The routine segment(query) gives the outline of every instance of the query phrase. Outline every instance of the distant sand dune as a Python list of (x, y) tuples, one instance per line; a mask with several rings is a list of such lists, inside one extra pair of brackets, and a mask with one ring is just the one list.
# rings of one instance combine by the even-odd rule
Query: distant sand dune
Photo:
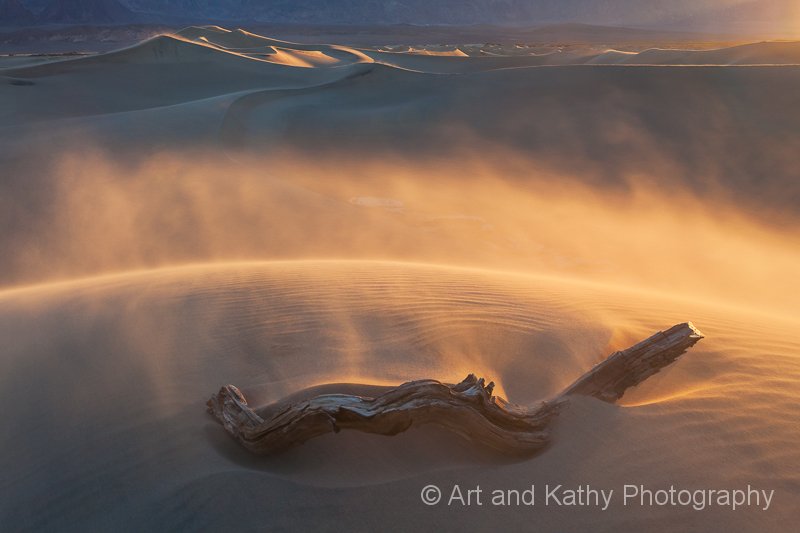
[[(188, 28), (173, 35), (161, 35), (131, 47), (102, 54), (19, 66), (0, 67), (0, 75), (13, 81), (0, 85), (1, 92), (14, 91), (14, 106), (8, 97), (0, 107), (0, 116), (6, 125), (18, 120), (29, 121), (40, 115), (57, 116), (110, 113), (150, 107), (171, 105), (238, 91), (309, 87), (348, 77), (348, 69), (362, 69), (374, 62), (405, 71), (438, 74), (464, 74), (544, 66), (619, 65), (800, 65), (800, 42), (764, 42), (716, 50), (649, 50), (639, 53), (610, 50), (599, 53), (555, 52), (539, 54), (535, 50), (516, 46), (487, 45), (410, 47), (401, 52), (354, 48), (336, 45), (297, 44), (264, 37), (244, 31), (205, 26)], [(68, 84), (73, 95), (70, 107), (57, 106), (56, 98), (45, 93), (58, 94)], [(29, 91), (15, 89), (30, 81), (54, 77), (53, 82)], [(216, 70), (211, 80), (207, 78), (210, 65)], [(530, 76), (520, 72), (517, 77)]]
[(654, 49), (645, 51), (628, 57), (624, 62), (628, 64), (690, 65), (749, 65), (770, 64), (800, 65), (800, 42), (761, 42), (714, 50), (674, 50)]

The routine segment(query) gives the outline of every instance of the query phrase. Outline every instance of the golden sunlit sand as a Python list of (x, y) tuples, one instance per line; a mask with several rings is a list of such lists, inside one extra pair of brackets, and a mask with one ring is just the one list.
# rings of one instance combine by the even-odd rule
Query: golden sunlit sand
[[(25, 464), (45, 474), (51, 455), (82, 454), (79, 464), (65, 458), (57, 469), (67, 485), (80, 478), (89, 488), (107, 479), (126, 478), (124, 493), (135, 494), (169, 473), (158, 496), (144, 494), (140, 506), (159, 510), (158, 519), (174, 525), (186, 513), (220, 525), (226, 523), (203, 503), (219, 491), (271, 493), (305, 485), (308, 498), (322, 498), (319, 487), (347, 487), (348, 498), (373, 498), (376, 484), (402, 491), (421, 482), (445, 482), (462, 469), (480, 469), (482, 483), (513, 486), (522, 480), (592, 483), (609, 486), (632, 479), (648, 485), (668, 480), (700, 486), (712, 471), (730, 485), (760, 483), (790, 496), (797, 472), (784, 466), (798, 463), (797, 424), (792, 417), (800, 376), (798, 323), (751, 315), (696, 301), (654, 297), (608, 287), (486, 271), (398, 263), (292, 261), (173, 268), (9, 291), (0, 295), (0, 322), (8, 342), (3, 362), (4, 390), (14, 402), (16, 416), (38, 415), (26, 432), (27, 446), (12, 449), (8, 464)], [(534, 460), (515, 464), (471, 448), (454, 437), (424, 428), (391, 438), (347, 433), (318, 439), (275, 459), (254, 460), (221, 434), (196, 405), (223, 380), (238, 383), (253, 401), (264, 404), (303, 388), (326, 383), (394, 384), (424, 376), (455, 382), (471, 371), (493, 378), (501, 387), (498, 393), (522, 404), (554, 393), (614, 349), (688, 315), (702, 325), (707, 338), (684, 359), (624, 398), (621, 408), (590, 401), (579, 402), (561, 417), (554, 447)], [(80, 519), (72, 502), (79, 496), (84, 512), (113, 506), (115, 495), (55, 491), (53, 505), (68, 520)], [(628, 510), (627, 519), (657, 530), (677, 513)], [(704, 519), (732, 526), (761, 521), (757, 512), (734, 517), (728, 512), (708, 511)], [(561, 510), (547, 514), (551, 524), (571, 524), (588, 518)], [(790, 523), (794, 509), (778, 505), (771, 513), (778, 524)], [(275, 521), (269, 506), (255, 506), (245, 517)], [(366, 513), (399, 517), (403, 507), (383, 506)], [(509, 527), (522, 527), (528, 516), (507, 516)], [(35, 497), (38, 484), (25, 481), (29, 497)], [(303, 517), (323, 526), (326, 514)], [(29, 523), (43, 526), (48, 516), (39, 515)], [(24, 473), (11, 467), (14, 480)], [(84, 442), (86, 434), (104, 436)], [(469, 523), (481, 517), (456, 518)]]
[[(709, 50), (604, 49), (545, 53), (500, 44), (363, 48), (292, 43), (206, 25), (109, 53), (33, 64), (0, 63), (0, 246), (0, 351), (3, 517), (12, 529), (151, 530), (302, 529), (482, 529), (566, 531), (792, 531), (800, 503), (800, 359), (798, 185), (800, 162), (800, 49), (797, 42), (763, 42)], [(303, 389), (331, 384), (395, 385), (424, 377), (455, 383), (471, 372), (496, 381), (495, 394), (524, 405), (551, 396), (612, 352), (689, 319), (706, 337), (675, 363), (625, 395), (617, 406), (581, 398), (559, 416), (552, 446), (534, 459), (500, 457), (433, 426), (391, 437), (346, 432), (324, 436), (277, 457), (257, 458), (242, 450), (203, 409), (206, 398), (226, 383), (237, 384), (254, 404), (265, 405)], [(426, 505), (419, 500), (422, 487), (456, 485), (523, 489), (542, 484), (711, 489), (754, 487), (776, 491), (768, 510), (661, 506), (484, 509)]]

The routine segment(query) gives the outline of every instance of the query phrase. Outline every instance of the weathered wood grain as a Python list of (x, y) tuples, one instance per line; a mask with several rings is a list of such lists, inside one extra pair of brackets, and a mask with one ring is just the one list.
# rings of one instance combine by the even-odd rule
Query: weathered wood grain
[(517, 405), (493, 395), (494, 384), (471, 374), (460, 383), (452, 385), (433, 380), (421, 380), (408, 382), (374, 397), (345, 394), (322, 394), (302, 401), (288, 402), (279, 409), (270, 410), (265, 418), (252, 409), (239, 389), (232, 385), (225, 386), (207, 401), (208, 409), (222, 424), (229, 434), (250, 451), (264, 455), (278, 453), (320, 435), (347, 429), (392, 436), (414, 425), (436, 424), (504, 454), (527, 455), (540, 451), (550, 443), (549, 427), (554, 417), (573, 395), (590, 396), (609, 403), (616, 402), (630, 388), (640, 383), (674, 361), (704, 336), (690, 323), (683, 323), (658, 333), (626, 350), (616, 352), (590, 370), (554, 398), (528, 406)]

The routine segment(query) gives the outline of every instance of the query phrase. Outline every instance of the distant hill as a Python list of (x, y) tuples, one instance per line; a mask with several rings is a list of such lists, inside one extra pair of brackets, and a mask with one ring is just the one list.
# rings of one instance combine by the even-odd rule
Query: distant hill
[(9, 25), (26, 25), (33, 24), (36, 20), (36, 15), (31, 11), (18, 0), (0, 0), (0, 25), (8, 24)]
[(573, 22), (600, 24), (647, 24), (679, 20), (690, 14), (701, 12), (705, 6), (723, 7), (743, 0), (602, 0), (405, 0), (385, 1), (363, 0), (220, 0), (209, 2), (194, 0), (123, 0), (134, 10), (145, 12), (158, 12), (176, 14), (202, 14), (211, 18), (250, 19), (267, 22), (342, 24), (518, 24)]
[(791, 15), (800, 16), (796, 0), (396, 0), (390, 1), (354, 0), (123, 0), (131, 9), (143, 12), (203, 16), (213, 19), (245, 20), (256, 22), (327, 24), (398, 24), (403, 23), (427, 25), (443, 24), (448, 25), (490, 24), (535, 25), (570, 22), (606, 25), (650, 27), (667, 27), (698, 24), (702, 26), (727, 23), (733, 19), (744, 23), (763, 12), (776, 21), (790, 23)]
[(700, 31), (717, 28), (724, 28), (730, 32), (769, 33), (781, 32), (797, 36), (800, 32), (800, 1), (786, 2), (782, 0), (741, 0), (735, 4), (727, 6), (723, 9), (715, 9), (707, 10), (679, 20), (675, 24), (675, 26)]
[(114, 23), (127, 23), (135, 21), (138, 15), (117, 0), (52, 0), (38, 16), (38, 22), (45, 23), (72, 24), (77, 23), (99, 23), (103, 24)]
[(794, 0), (443, 0), (94, 0), (5, 0), (10, 6), (7, 16), (0, 12), (0, 25), (13, 25), (19, 20), (31, 20), (16, 14), (21, 6), (38, 15), (38, 23), (119, 23), (149, 21), (155, 23), (182, 21), (188, 23), (235, 21), (239, 24), (265, 24), (380, 25), (409, 24), (424, 26), (433, 25), (499, 25), (532, 26), (568, 23), (716, 32), (798, 32), (797, 23), (800, 18), (800, 2)]

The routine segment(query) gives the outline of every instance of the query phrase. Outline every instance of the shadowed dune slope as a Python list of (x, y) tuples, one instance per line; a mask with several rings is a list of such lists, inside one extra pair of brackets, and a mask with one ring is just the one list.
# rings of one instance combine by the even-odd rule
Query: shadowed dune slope
[[(326, 62), (322, 54), (281, 52), (279, 60), (273, 62), (247, 56), (208, 45), (166, 35), (154, 38), (132, 47), (99, 55), (2, 70), (0, 76), (29, 81), (31, 90), (15, 92), (0, 104), (0, 115), (6, 124), (21, 123), (37, 120), (76, 116), (105, 114), (173, 105), (251, 90), (273, 90), (314, 86), (331, 82), (361, 72), (366, 65), (350, 64), (337, 69), (319, 69), (297, 68)], [(70, 94), (70, 105), (66, 107), (56, 95)], [(0, 91), (18, 88), (10, 84), (0, 84)]]

